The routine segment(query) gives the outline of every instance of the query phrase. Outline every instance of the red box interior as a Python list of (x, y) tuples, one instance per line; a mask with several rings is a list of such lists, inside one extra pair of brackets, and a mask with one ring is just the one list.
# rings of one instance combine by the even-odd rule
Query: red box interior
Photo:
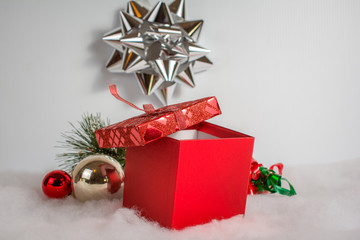
[(250, 168), (254, 141), (253, 137), (209, 123), (203, 122), (191, 128), (210, 135), (217, 138), (207, 139), (177, 140), (170, 137), (165, 137), (144, 146), (132, 147), (127, 149), (125, 173), (124, 206), (130, 208), (137, 208), (143, 216), (150, 220), (156, 221), (162, 226), (175, 229), (181, 229), (185, 227), (205, 223), (215, 219), (221, 219), (244, 213), (245, 209)]

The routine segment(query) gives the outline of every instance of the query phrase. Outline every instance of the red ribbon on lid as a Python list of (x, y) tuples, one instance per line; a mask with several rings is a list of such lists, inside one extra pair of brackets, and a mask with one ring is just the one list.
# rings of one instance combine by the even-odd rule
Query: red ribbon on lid
[(151, 114), (155, 112), (155, 109), (152, 104), (144, 104), (143, 107), (145, 109), (142, 109), (138, 107), (132, 103), (128, 101), (121, 97), (120, 96), (118, 93), (116, 85), (114, 84), (115, 85), (110, 85), (109, 88), (112, 95), (117, 99), (121, 101), (138, 110), (143, 111), (148, 114)]
[(143, 109), (142, 109), (138, 107), (137, 106), (121, 97), (118, 93), (116, 85), (115, 84), (109, 86), (110, 91), (113, 96), (117, 99), (140, 111), (144, 111), (146, 115), (152, 115), (156, 113), (164, 113), (174, 111), (174, 114), (178, 125), (180, 130), (182, 130), (186, 128), (185, 118), (183, 113), (182, 113), (181, 109), (178, 109), (171, 106), (166, 107), (162, 109), (158, 109), (156, 110), (152, 104), (143, 104)]

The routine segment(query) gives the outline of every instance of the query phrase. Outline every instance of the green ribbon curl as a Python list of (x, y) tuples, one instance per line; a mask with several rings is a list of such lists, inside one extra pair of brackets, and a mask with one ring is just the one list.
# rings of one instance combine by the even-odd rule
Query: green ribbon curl
[[(291, 196), (296, 195), (296, 192), (294, 188), (287, 179), (283, 178), (282, 176), (278, 174), (274, 171), (261, 166), (259, 169), (261, 174), (260, 173), (260, 177), (256, 180), (252, 180), (253, 183), (257, 190), (261, 192), (269, 191), (271, 193), (276, 193), (276, 192), (282, 195)], [(287, 189), (281, 186), (281, 182), (284, 181), (289, 185), (289, 189)]]

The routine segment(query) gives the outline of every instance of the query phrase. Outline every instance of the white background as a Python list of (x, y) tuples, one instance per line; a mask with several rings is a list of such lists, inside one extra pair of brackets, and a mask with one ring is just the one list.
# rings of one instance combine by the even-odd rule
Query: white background
[[(195, 76), (197, 86), (193, 89), (182, 88), (176, 92), (173, 103), (214, 95), (218, 98), (223, 114), (215, 118), (211, 122), (255, 136), (254, 157), (267, 165), (279, 161), (291, 165), (360, 159), (360, 82), (360, 1), (340, 0), (224, 0), (220, 1), (198, 0), (187, 0), (187, 20), (204, 19), (205, 23), (199, 44), (212, 50), (209, 56), (215, 64), (211, 69)], [(100, 112), (114, 123), (141, 113), (114, 99), (108, 92), (108, 83), (117, 83), (122, 96), (138, 105), (145, 103), (159, 104), (156, 98), (143, 96), (133, 75), (113, 74), (107, 72), (104, 66), (113, 49), (100, 39), (104, 33), (118, 26), (118, 11), (125, 8), (127, 1), (49, 0), (0, 0), (0, 7), (0, 166), (0, 170), (43, 171), (56, 168), (55, 153), (60, 151), (54, 147), (61, 138), (59, 133), (70, 129), (68, 122), (77, 122), (85, 112), (93, 113)]]

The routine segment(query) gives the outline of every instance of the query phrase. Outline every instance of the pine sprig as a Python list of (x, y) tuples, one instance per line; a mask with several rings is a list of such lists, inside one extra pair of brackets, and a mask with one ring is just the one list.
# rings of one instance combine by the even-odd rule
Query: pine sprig
[(99, 148), (96, 138), (95, 134), (95, 130), (106, 126), (110, 124), (109, 118), (105, 121), (101, 119), (101, 116), (98, 112), (96, 115), (90, 114), (84, 114), (82, 117), (82, 121), (78, 121), (79, 127), (76, 127), (74, 124), (70, 123), (72, 130), (61, 134), (65, 141), (59, 141), (60, 145), (55, 147), (66, 149), (65, 150), (69, 152), (57, 154), (56, 157), (59, 162), (59, 166), (64, 169), (71, 172), (80, 161), (84, 158), (91, 155), (96, 154), (104, 154), (109, 156), (117, 160), (124, 168), (125, 160), (126, 148), (115, 148), (103, 149)]

